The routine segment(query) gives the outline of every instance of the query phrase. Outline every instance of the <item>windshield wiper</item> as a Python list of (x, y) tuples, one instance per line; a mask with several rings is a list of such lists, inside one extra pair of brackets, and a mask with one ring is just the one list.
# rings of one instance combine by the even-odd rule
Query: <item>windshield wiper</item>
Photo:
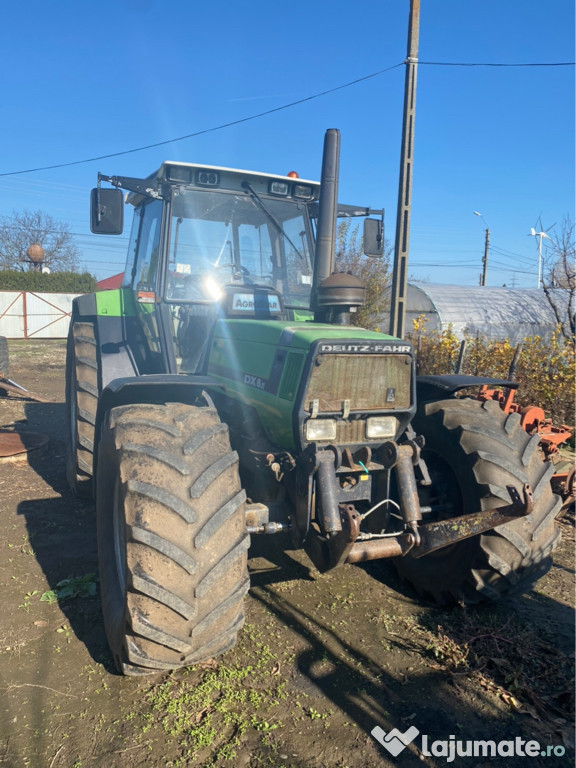
[(271, 222), (277, 230), (289, 243), (300, 258), (301, 260), (306, 261), (306, 259), (285, 231), (280, 223), (267, 207), (262, 199), (249, 183), (245, 181), (242, 185), (249, 193), (259, 208)]

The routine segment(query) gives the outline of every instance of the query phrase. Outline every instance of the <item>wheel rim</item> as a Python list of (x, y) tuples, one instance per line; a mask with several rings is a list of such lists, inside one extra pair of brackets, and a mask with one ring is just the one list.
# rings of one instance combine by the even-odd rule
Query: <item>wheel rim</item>
[[(423, 452), (423, 457), (426, 462), (432, 481), (432, 486), (419, 486), (419, 499), (422, 506), (447, 506), (444, 512), (429, 513), (423, 517), (423, 523), (431, 523), (458, 517), (464, 514), (463, 501), (455, 472), (446, 459), (432, 451)], [(457, 550), (459, 543), (454, 543), (427, 555), (428, 558), (445, 559), (448, 554)]]
[(419, 498), (422, 506), (435, 506), (446, 507), (443, 513), (436, 512), (427, 514), (425, 522), (434, 522), (459, 516), (464, 513), (462, 497), (459, 489), (457, 476), (448, 462), (440, 455), (431, 451), (424, 451), (423, 458), (426, 462), (432, 482), (432, 486), (419, 486)]
[[(474, 558), (475, 537), (459, 541), (432, 552), (419, 559), (413, 557), (411, 553), (404, 557), (396, 559), (396, 568), (420, 593), (431, 596), (436, 601), (442, 603), (450, 602), (461, 597), (460, 591), (467, 569)], [(423, 515), (422, 524), (437, 522), (458, 517), (466, 512), (464, 499), (457, 475), (448, 460), (441, 454), (433, 450), (427, 450), (423, 453), (432, 481), (432, 486), (419, 486), (419, 498), (421, 506), (435, 506), (446, 507), (442, 510)]]
[(115, 482), (113, 502), (113, 528), (114, 550), (114, 559), (119, 588), (122, 595), (126, 594), (126, 547), (125, 524), (123, 509), (120, 497), (120, 481), (118, 477)]

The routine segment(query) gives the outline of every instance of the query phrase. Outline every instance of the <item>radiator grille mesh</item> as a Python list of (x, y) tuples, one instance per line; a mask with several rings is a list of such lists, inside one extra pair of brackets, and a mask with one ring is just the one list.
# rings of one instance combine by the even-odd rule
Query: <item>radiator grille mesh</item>
[(344, 406), (344, 400), (349, 400), (351, 411), (368, 411), (389, 409), (404, 410), (410, 408), (411, 357), (407, 355), (359, 354), (331, 354), (319, 356), (313, 369), (304, 402), (305, 410), (311, 410), (313, 401), (317, 400), (319, 413), (342, 413)]

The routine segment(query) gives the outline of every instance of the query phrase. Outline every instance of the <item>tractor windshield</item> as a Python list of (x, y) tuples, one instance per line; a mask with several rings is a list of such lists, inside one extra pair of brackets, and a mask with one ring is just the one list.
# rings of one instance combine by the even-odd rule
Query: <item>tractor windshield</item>
[(312, 239), (306, 204), (245, 193), (204, 190), (186, 190), (173, 199), (170, 235), (170, 253), (166, 295), (167, 300), (177, 302), (207, 302), (219, 300), (226, 284), (272, 286), (281, 294), (286, 307), (305, 308), (309, 306), (312, 281), (311, 251)]

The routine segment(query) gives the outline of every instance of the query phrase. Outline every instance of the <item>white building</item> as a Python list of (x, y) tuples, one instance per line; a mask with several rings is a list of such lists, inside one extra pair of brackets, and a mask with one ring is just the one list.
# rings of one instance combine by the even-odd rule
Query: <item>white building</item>
[[(550, 339), (557, 326), (556, 317), (542, 289), (526, 289), (496, 288), (484, 286), (475, 287), (412, 282), (408, 284), (406, 321), (405, 326), (407, 334), (412, 331), (412, 321), (422, 315), (427, 318), (426, 327), (428, 331), (442, 331), (451, 327), (455, 335), (461, 340), (466, 332), (471, 336), (481, 335), (492, 340), (508, 339), (513, 346), (525, 338), (537, 335), (546, 340)], [(562, 315), (567, 318), (568, 292), (560, 288), (552, 291), (556, 303), (562, 306)], [(380, 327), (387, 328), (385, 320)]]

